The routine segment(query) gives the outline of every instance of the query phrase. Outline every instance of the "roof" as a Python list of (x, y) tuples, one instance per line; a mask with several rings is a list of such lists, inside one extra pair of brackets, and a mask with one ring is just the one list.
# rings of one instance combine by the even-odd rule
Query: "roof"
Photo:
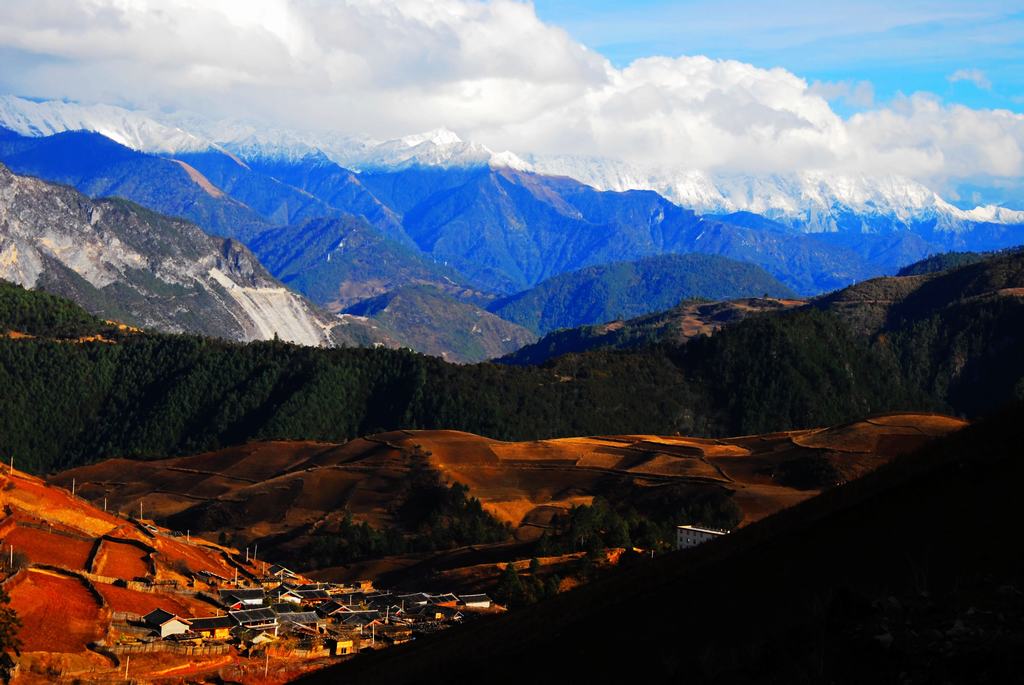
[(470, 594), (466, 595), (460, 595), (459, 599), (463, 604), (485, 602), (492, 602), (491, 598), (485, 594)]
[(279, 564), (276, 564), (270, 567), (269, 572), (272, 575), (277, 575), (282, 574), (294, 576), (296, 574), (289, 569)]
[(192, 619), (190, 622), (192, 630), (196, 632), (226, 628), (230, 628), (236, 626), (236, 621), (229, 615)]
[(343, 604), (335, 600), (330, 600), (320, 604), (317, 608), (317, 612), (318, 612), (324, 615), (330, 615), (336, 612), (346, 610), (346, 606)]
[(297, 612), (281, 613), (277, 615), (279, 622), (290, 622), (302, 625), (316, 624), (321, 620), (318, 614), (312, 610), (307, 612)]
[(331, 595), (324, 590), (318, 589), (313, 590), (295, 590), (294, 594), (298, 595), (302, 600), (327, 600), (331, 599)]
[(297, 605), (296, 603), (288, 602), (279, 602), (266, 608), (269, 608), (278, 614), (285, 613), (291, 613), (296, 611)]
[(423, 593), (410, 593), (412, 594), (398, 595), (395, 599), (407, 602), (418, 603), (424, 604), (431, 601), (431, 597)]
[(714, 529), (700, 527), (689, 525), (678, 525), (677, 529), (689, 530), (702, 533), (714, 535), (723, 535), (728, 533), (729, 531)]
[(312, 583), (307, 583), (295, 585), (296, 584), (288, 584), (287, 587), (292, 590), (298, 591), (321, 590), (325, 590), (331, 587), (329, 583), (316, 582)]
[(256, 609), (249, 609), (233, 611), (228, 612), (230, 617), (239, 624), (252, 623), (276, 623), (277, 619), (277, 615), (273, 610), (266, 608), (260, 608)]
[(174, 614), (165, 610), (158, 608), (145, 615), (143, 618), (144, 622), (151, 625), (161, 626), (173, 620), (177, 620), (188, 625), (189, 621), (181, 618)]
[(455, 594), (451, 593), (447, 593), (445, 594), (433, 595), (429, 595), (431, 603), (457, 602), (459, 598)]

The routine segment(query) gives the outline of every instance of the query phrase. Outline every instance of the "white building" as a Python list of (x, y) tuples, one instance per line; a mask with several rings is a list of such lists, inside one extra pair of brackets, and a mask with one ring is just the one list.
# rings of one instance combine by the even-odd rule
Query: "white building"
[(729, 531), (705, 528), (688, 525), (679, 525), (677, 528), (677, 542), (676, 546), (677, 550), (690, 548), (727, 534)]
[(190, 628), (190, 623), (185, 619), (179, 617), (174, 614), (158, 608), (145, 615), (143, 618), (144, 623), (158, 633), (161, 638), (165, 638), (175, 635), (186, 633)]

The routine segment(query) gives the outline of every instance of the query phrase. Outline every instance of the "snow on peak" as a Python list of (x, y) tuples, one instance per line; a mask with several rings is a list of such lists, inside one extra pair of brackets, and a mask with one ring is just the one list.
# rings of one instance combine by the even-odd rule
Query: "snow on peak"
[(92, 130), (134, 149), (159, 155), (224, 149), (245, 160), (271, 159), (295, 162), (320, 154), (343, 166), (357, 170), (405, 168), (415, 166), (450, 168), (486, 166), (567, 176), (602, 190), (653, 190), (680, 205), (705, 214), (722, 214), (748, 210), (808, 231), (831, 231), (852, 214), (865, 219), (904, 223), (935, 220), (945, 230), (959, 230), (970, 222), (1024, 223), (1024, 212), (991, 205), (963, 210), (943, 200), (935, 191), (911, 179), (892, 175), (869, 176), (828, 171), (806, 171), (758, 175), (710, 172), (686, 168), (662, 169), (642, 167), (607, 158), (574, 156), (528, 155), (523, 158), (510, 151), (497, 152), (481, 144), (463, 139), (446, 127), (381, 142), (334, 133), (318, 133), (277, 129), (236, 121), (212, 121), (184, 113), (145, 113), (107, 105), (84, 105), (60, 101), (39, 102), (13, 96), (0, 96), (0, 125), (25, 136), (44, 136), (71, 130)]
[(0, 125), (22, 135), (40, 137), (70, 131), (82, 130), (95, 132), (138, 151), (162, 154), (203, 151), (213, 147), (210, 142), (180, 128), (160, 123), (142, 113), (108, 105), (82, 105), (75, 103), (59, 101), (38, 102), (14, 96), (0, 96)]
[(970, 210), (959, 210), (953, 206), (952, 209), (959, 211), (963, 216), (963, 218), (973, 221), (982, 222), (1015, 224), (1024, 224), (1024, 211), (1010, 209), (995, 205), (989, 204), (990, 205), (980, 206)]
[(447, 146), (464, 142), (455, 132), (443, 127), (427, 132), (405, 136), (399, 139), (402, 143), (411, 148), (418, 146), (424, 143), (429, 143), (436, 146)]
[(533, 167), (531, 164), (510, 151), (492, 153), (488, 162), (490, 168), (509, 168), (518, 171), (533, 171)]

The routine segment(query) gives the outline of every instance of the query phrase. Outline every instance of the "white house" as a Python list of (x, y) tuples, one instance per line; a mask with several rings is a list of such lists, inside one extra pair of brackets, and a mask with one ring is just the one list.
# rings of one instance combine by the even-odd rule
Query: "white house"
[(678, 525), (677, 532), (676, 549), (683, 549), (689, 548), (717, 538), (727, 534), (729, 531), (705, 528), (689, 525)]
[(190, 622), (162, 609), (156, 609), (143, 617), (145, 624), (157, 632), (161, 638), (166, 638), (172, 635), (183, 634), (190, 630)]

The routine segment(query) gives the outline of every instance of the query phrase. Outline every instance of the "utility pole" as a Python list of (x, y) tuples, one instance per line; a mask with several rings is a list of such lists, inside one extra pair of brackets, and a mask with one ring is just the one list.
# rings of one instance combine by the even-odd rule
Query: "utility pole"
[(245, 560), (247, 564), (249, 561), (249, 549), (247, 546), (245, 549)]
[(104, 512), (107, 512), (107, 497), (104, 497), (103, 502), (103, 508)]
[(269, 649), (268, 647), (265, 653), (266, 657), (264, 675), (264, 679), (266, 679), (268, 674), (269, 666)]
[(125, 677), (125, 679), (128, 680), (129, 667), (130, 663), (130, 654), (126, 656)]
[(139, 520), (141, 521), (143, 517), (143, 503), (142, 498), (140, 498), (139, 507)]
[(76, 479), (73, 477), (71, 492), (72, 498), (75, 494), (76, 486)]
[(190, 543), (190, 529), (187, 529), (186, 535), (187, 541), (188, 542)]

